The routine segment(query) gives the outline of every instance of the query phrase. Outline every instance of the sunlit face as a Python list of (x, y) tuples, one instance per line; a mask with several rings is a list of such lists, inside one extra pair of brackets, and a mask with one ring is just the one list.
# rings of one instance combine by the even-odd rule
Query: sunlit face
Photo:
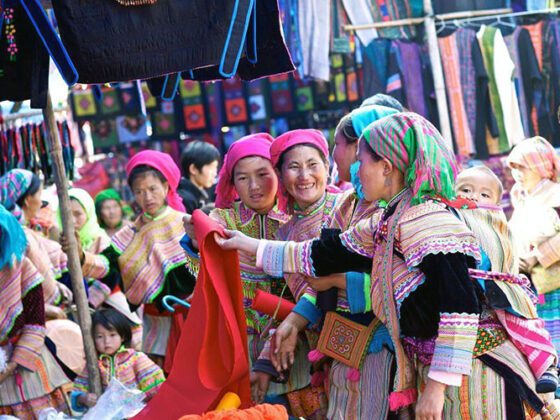
[(239, 160), (235, 166), (233, 173), (234, 185), (240, 199), (246, 206), (259, 213), (264, 214), (268, 212), (274, 205), (278, 186), (278, 179), (270, 161), (261, 157), (251, 156)]
[(495, 179), (490, 175), (481, 171), (468, 171), (468, 174), (459, 174), (456, 184), (456, 192), (458, 196), (471, 200), (479, 204), (496, 206), (499, 205), (501, 199), (500, 194), (500, 188)]
[(333, 151), (333, 158), (337, 166), (340, 181), (350, 182), (351, 180), (350, 167), (357, 159), (358, 142), (348, 143), (342, 131), (343, 130), (336, 130), (335, 137), (335, 143)]
[(219, 162), (217, 160), (205, 165), (204, 164), (200, 170), (193, 164), (190, 169), (190, 178), (193, 183), (198, 186), (207, 189), (213, 186), (216, 181), (218, 170), (218, 166)]
[(139, 175), (135, 178), (132, 186), (132, 190), (136, 201), (144, 213), (154, 217), (160, 209), (164, 206), (169, 188), (167, 182), (163, 182), (156, 176), (152, 173), (149, 172)]
[(542, 179), (539, 173), (519, 164), (515, 163), (511, 163), (510, 165), (512, 169), (512, 175), (516, 182), (522, 185), (524, 189), (528, 191), (532, 191)]
[(97, 352), (100, 354), (104, 354), (112, 356), (117, 352), (123, 343), (123, 339), (122, 338), (115, 329), (106, 329), (103, 325), (97, 324), (94, 330), (94, 340)]
[(122, 209), (118, 201), (112, 199), (108, 199), (102, 202), (100, 213), (104, 224), (109, 228), (114, 228), (118, 226), (122, 220)]
[(87, 220), (87, 215), (85, 210), (82, 206), (77, 200), (71, 199), (70, 202), (71, 208), (71, 212), (74, 224), (74, 228), (78, 231), (86, 224)]
[(37, 191), (33, 194), (29, 195), (24, 199), (23, 208), (24, 212), (26, 213), (26, 217), (32, 218), (36, 217), (42, 206), (42, 202), (41, 197), (43, 189), (42, 184)]
[(313, 147), (303, 145), (295, 147), (284, 154), (283, 163), (281, 169), (281, 173), (282, 181), (287, 191), (301, 209), (305, 209), (319, 200), (325, 192), (327, 184), (329, 166), (324, 161), (319, 151)]
[(360, 141), (358, 156), (360, 163), (359, 176), (362, 186), (365, 199), (368, 201), (374, 202), (382, 199), (386, 200), (392, 197), (386, 197), (385, 179), (388, 176), (387, 171), (387, 162), (383, 159), (376, 161), (369, 150), (366, 149), (370, 146)]

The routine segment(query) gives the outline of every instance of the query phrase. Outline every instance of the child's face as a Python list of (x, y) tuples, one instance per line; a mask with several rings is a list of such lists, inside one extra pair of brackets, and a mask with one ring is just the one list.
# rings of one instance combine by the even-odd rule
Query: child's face
[(523, 188), (527, 191), (532, 191), (542, 179), (539, 173), (519, 164), (515, 163), (511, 163), (510, 165), (512, 169), (512, 175), (515, 181), (522, 185)]
[(101, 354), (105, 354), (110, 356), (114, 355), (121, 346), (123, 344), (123, 340), (116, 330), (112, 329), (107, 329), (101, 325), (95, 325), (94, 334), (94, 339), (97, 352)]
[(456, 188), (456, 192), (459, 197), (465, 198), (473, 201), (479, 204), (486, 205), (490, 205), (494, 206), (499, 205), (501, 198), (499, 192), (499, 188), (492, 176), (481, 171), (469, 171), (469, 173), (464, 175), (460, 174), (457, 179)]

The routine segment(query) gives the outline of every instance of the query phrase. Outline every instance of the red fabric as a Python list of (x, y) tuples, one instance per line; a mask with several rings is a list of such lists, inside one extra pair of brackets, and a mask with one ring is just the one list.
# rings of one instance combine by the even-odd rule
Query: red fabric
[(183, 330), (177, 347), (172, 369), (167, 380), (147, 406), (135, 419), (152, 419), (157, 418), (176, 419), (187, 414), (201, 414), (215, 408), (226, 391), (235, 393), (240, 397), (242, 409), (251, 406), (251, 397), (249, 377), (249, 361), (246, 330), (246, 321), (243, 308), (243, 295), (240, 277), (238, 256), (236, 251), (224, 251), (215, 243), (214, 232), (223, 233), (223, 228), (201, 211), (197, 209), (193, 214), (193, 220), (201, 257), (200, 270), (188, 316), (183, 326)]
[(186, 319), (189, 312), (189, 309), (185, 307), (176, 307), (175, 312), (172, 316), (172, 323), (167, 345), (166, 353), (164, 361), (163, 369), (166, 374), (171, 372), (173, 364), (174, 356), (177, 350), (182, 330)]
[(251, 156), (257, 156), (270, 160), (270, 148), (273, 138), (267, 133), (257, 133), (242, 138), (231, 145), (226, 155), (219, 176), (219, 180), (216, 189), (216, 200), (215, 205), (219, 208), (229, 208), (237, 197), (237, 194), (233, 182), (233, 172), (236, 164), (242, 159)]
[(129, 161), (126, 167), (127, 176), (129, 176), (132, 170), (136, 167), (142, 165), (147, 165), (159, 171), (165, 178), (168, 182), (169, 186), (169, 191), (167, 197), (168, 205), (177, 211), (184, 212), (186, 211), (181, 198), (176, 192), (181, 176), (181, 172), (177, 165), (168, 154), (153, 150), (143, 150), (132, 157)]
[[(280, 320), (284, 320), (289, 314), (295, 306), (295, 304), (287, 300), (258, 289), (252, 303), (252, 308), (262, 313), (272, 316), (276, 314), (275, 319)], [(281, 301), (279, 309), (278, 306), (279, 300)]]

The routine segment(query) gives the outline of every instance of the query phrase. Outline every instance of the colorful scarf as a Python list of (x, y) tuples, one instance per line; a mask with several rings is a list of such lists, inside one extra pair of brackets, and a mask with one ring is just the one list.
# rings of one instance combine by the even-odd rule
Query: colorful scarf
[(21, 261), (26, 250), (27, 246), (27, 240), (24, 232), (21, 226), (15, 217), (6, 210), (4, 206), (0, 205), (0, 269), (4, 269), (7, 266), (11, 266), (14, 258), (18, 261)]
[(507, 159), (507, 163), (510, 168), (512, 164), (517, 164), (536, 172), (544, 179), (549, 179), (554, 182), (557, 182), (560, 175), (560, 160), (555, 150), (547, 140), (541, 137), (538, 136), (526, 139), (514, 147)]
[(181, 176), (181, 172), (177, 165), (168, 154), (152, 150), (145, 150), (138, 153), (131, 158), (126, 167), (127, 176), (129, 176), (133, 169), (141, 165), (147, 165), (159, 171), (167, 181), (169, 185), (169, 190), (167, 196), (168, 205), (177, 211), (184, 212), (186, 211), (180, 196), (177, 193), (177, 188), (179, 184)]
[(216, 200), (215, 204), (217, 208), (229, 208), (238, 197), (234, 186), (233, 177), (233, 172), (236, 165), (241, 159), (252, 156), (256, 156), (271, 160), (270, 151), (270, 147), (274, 139), (267, 133), (257, 133), (242, 138), (231, 145), (224, 159), (224, 162), (219, 175), (219, 180), (216, 189)]
[(33, 178), (33, 173), (27, 170), (19, 169), (14, 169), (9, 171), (0, 178), (0, 203), (9, 211), (21, 222), (23, 215), (22, 210), (16, 202), (26, 193), (30, 186)]
[[(302, 145), (311, 145), (317, 148), (327, 161), (329, 157), (329, 148), (328, 143), (324, 135), (319, 130), (311, 129), (295, 129), (287, 132), (281, 135), (274, 140), (270, 148), (271, 160), (274, 167), (277, 166), (283, 153), (293, 146)], [(293, 207), (293, 203), (290, 203), (291, 199), (280, 178), (278, 190), (278, 207), (280, 211), (285, 212)]]
[[(79, 188), (72, 188), (68, 191), (70, 198), (76, 200), (83, 208), (86, 214), (86, 222), (78, 232), (82, 248), (85, 250), (89, 250), (93, 243), (100, 237), (107, 237), (108, 242), (108, 238), (106, 232), (99, 226), (97, 216), (95, 210), (95, 205), (93, 200), (87, 191)], [(61, 208), (57, 209), (57, 219), (60, 227), (62, 228)]]
[[(113, 200), (117, 201), (121, 208), (123, 212), (123, 216), (128, 213), (132, 214), (132, 209), (128, 206), (124, 205), (121, 197), (119, 193), (114, 189), (110, 188), (102, 191), (98, 193), (95, 197), (95, 209), (99, 224), (102, 228), (104, 224), (101, 215), (101, 209), (104, 202), (108, 200)], [(122, 220), (121, 222), (120, 227), (122, 224)]]
[(427, 197), (439, 197), (450, 200), (455, 198), (454, 185), (458, 170), (453, 151), (449, 149), (441, 135), (431, 123), (420, 115), (413, 113), (399, 113), (381, 119), (368, 126), (364, 131), (362, 137), (377, 155), (390, 161), (400, 171), (404, 174), (406, 186), (412, 190), (412, 205), (418, 204), (425, 201)]

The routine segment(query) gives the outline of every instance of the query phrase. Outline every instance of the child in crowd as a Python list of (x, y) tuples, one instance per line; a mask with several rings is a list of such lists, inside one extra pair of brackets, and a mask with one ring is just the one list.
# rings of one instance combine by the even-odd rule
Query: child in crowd
[[(103, 391), (114, 377), (127, 387), (139, 389), (146, 394), (146, 400), (151, 399), (165, 380), (163, 372), (147, 355), (129, 348), (131, 337), (131, 324), (124, 315), (113, 309), (104, 309), (96, 311), (92, 318), (92, 328), (95, 345), (98, 353), (98, 366), (100, 371)], [(72, 395), (72, 406), (74, 410), (81, 411), (96, 404), (98, 398), (95, 394), (88, 392), (88, 375), (86, 370), (76, 378)]]
[[(483, 267), (489, 271), (518, 274), (518, 260), (515, 255), (511, 232), (504, 213), (500, 206), (503, 190), (503, 185), (497, 176), (486, 166), (478, 166), (464, 170), (457, 176), (456, 191), (459, 197), (469, 199), (477, 204), (477, 208), (459, 210), (460, 215), (475, 235), (489, 260), (491, 266)], [(556, 365), (557, 356), (549, 334), (544, 327), (544, 322), (537, 315), (535, 306), (528, 299), (523, 302), (524, 310), (514, 303), (505, 310), (496, 310), (497, 315), (519, 350), (527, 357), (530, 365), (538, 380), (536, 388), (538, 393), (555, 392), (558, 385), (558, 375)], [(498, 281), (494, 283), (501, 289), (495, 288), (495, 292), (508, 298), (507, 287), (503, 282)]]

